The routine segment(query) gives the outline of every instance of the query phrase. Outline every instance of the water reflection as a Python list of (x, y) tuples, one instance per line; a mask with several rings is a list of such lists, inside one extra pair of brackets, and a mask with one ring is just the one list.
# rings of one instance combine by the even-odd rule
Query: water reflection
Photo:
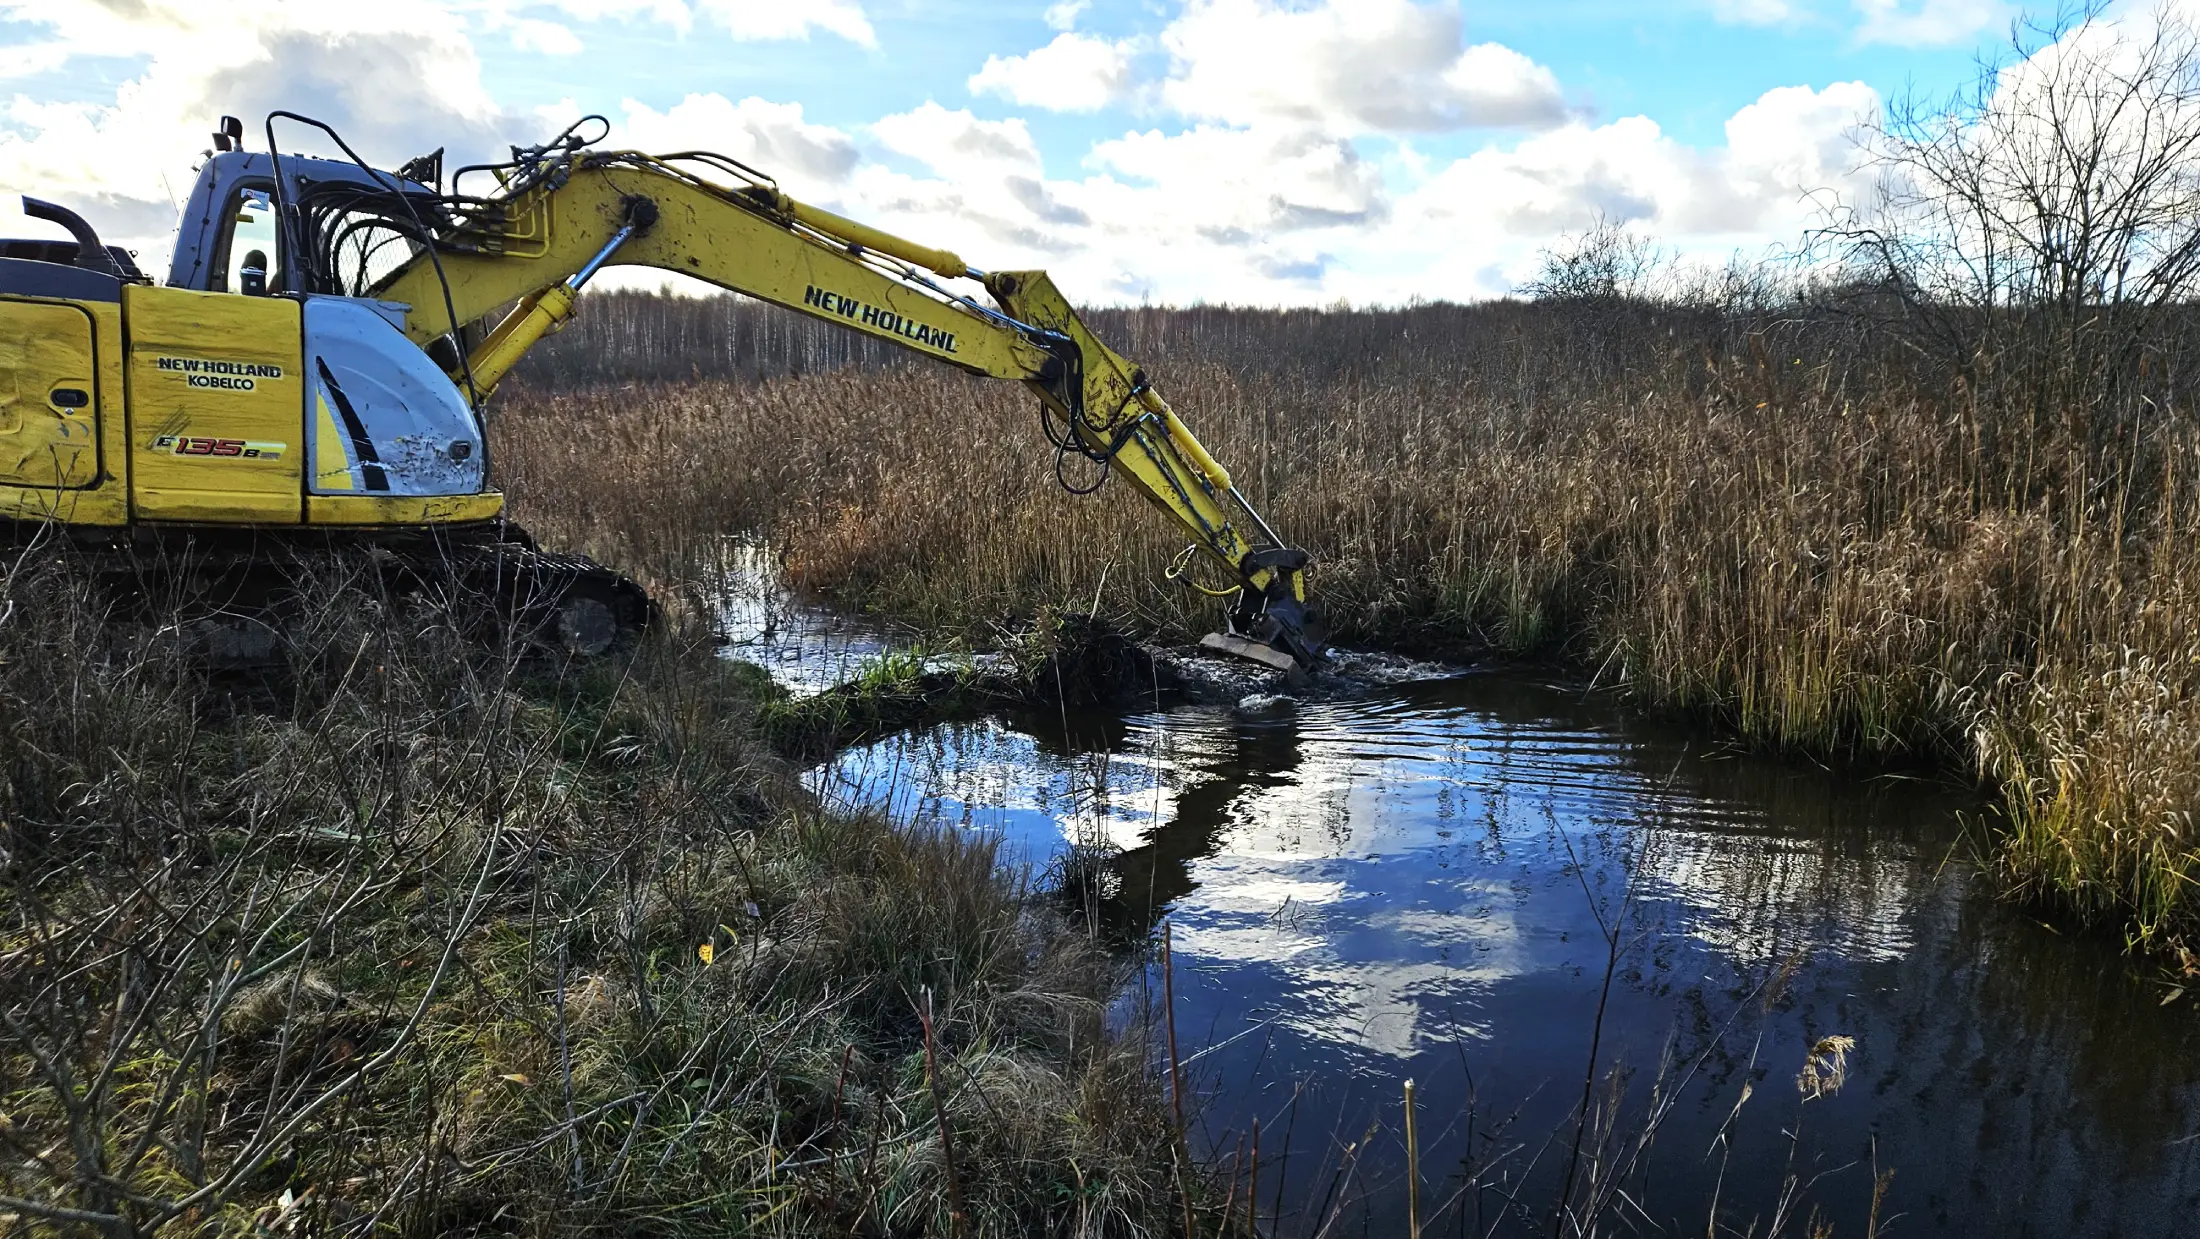
[(866, 664), (895, 648), (888, 635), (860, 620), (805, 601), (792, 594), (781, 581), (777, 556), (769, 547), (732, 538), (717, 547), (716, 587), (706, 596), (711, 629), (724, 637), (726, 655), (763, 667), (779, 683), (798, 692), (817, 692), (849, 679)]
[[(1852, 777), (1724, 753), (1635, 723), (1570, 687), (1506, 672), (1421, 683), (1253, 720), (1193, 707), (1120, 716), (1032, 716), (941, 728), (854, 751), (812, 777), (824, 792), (1005, 836), (1010, 853), (1040, 864), (1072, 844), (1105, 846), (1113, 880), (1099, 913), (1114, 934), (1141, 939), (1164, 914), (1175, 928), (1179, 1028), (1199, 1045), (1216, 1136), (1228, 1145), (1258, 1116), (1287, 1230), (1349, 1198), (1351, 1225), (1394, 1226), (1403, 1213), (1396, 1141), (1380, 1134), (1339, 1190), (1340, 1145), (1396, 1115), (1399, 1080), (1419, 1081), (1430, 1199), (1464, 1158), (1486, 1152), (1492, 1115), (1511, 1119), (1526, 1197), (1555, 1195), (1562, 1157), (1531, 1155), (1552, 1131), (1567, 1145), (1593, 1033), (1601, 1065), (1634, 1064), (1629, 1104), (1646, 1105), (1660, 1057), (1691, 1065), (1629, 1224), (1701, 1232), (1716, 1189), (1724, 1224), (1763, 1223), (1788, 1175), (1827, 1172), (1812, 1194), (1844, 1234), (1862, 1232), (1874, 1165), (1896, 1169), (1889, 1208), (1905, 1214), (1896, 1234), (2176, 1234), (2200, 1206), (2200, 1023), (2103, 944), (2060, 936), (1980, 893), (1958, 848), (1963, 796), (1928, 783)], [(1812, 1041), (1837, 1032), (1858, 1042), (1842, 1094), (1803, 1105), (1792, 1082)], [(1601, 1033), (1595, 1023), (1608, 957), (1600, 926), (1623, 916), (1622, 947)], [(1444, 1217), (1444, 1230), (1494, 1217), (1483, 1192)]]

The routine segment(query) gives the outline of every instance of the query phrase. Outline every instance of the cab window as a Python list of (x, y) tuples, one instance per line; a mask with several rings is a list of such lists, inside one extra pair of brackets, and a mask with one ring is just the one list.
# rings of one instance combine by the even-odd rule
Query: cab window
[(282, 282), (278, 268), (280, 248), (278, 244), (275, 209), (269, 190), (248, 188), (238, 191), (228, 216), (222, 282), (217, 290), (262, 295), (281, 290)]

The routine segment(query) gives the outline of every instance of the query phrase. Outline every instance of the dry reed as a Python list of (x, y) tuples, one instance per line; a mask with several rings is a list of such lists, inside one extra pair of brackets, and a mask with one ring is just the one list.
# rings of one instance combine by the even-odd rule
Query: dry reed
[[(1095, 315), (1102, 333), (1147, 365), (1279, 527), (1309, 547), (1338, 642), (1562, 656), (1651, 705), (1707, 718), (1758, 744), (1830, 755), (1967, 764), (2005, 791), (1995, 862), (2012, 889), (2121, 931), (2136, 948), (2185, 950), (2200, 919), (2200, 867), (2187, 818), (2200, 770), (2200, 582), (2189, 567), (2200, 544), (2200, 434), (2178, 413), (2078, 421), (1983, 399), (1965, 379), (1919, 373), (1835, 314), (1785, 321), (1634, 304), (1500, 304), (1382, 312), (1116, 311)], [(1208, 602), (1161, 579), (1182, 538), (1122, 491), (1077, 500), (1057, 487), (1030, 396), (1017, 388), (900, 366), (768, 379), (524, 392), (505, 406), (495, 442), (520, 514), (549, 538), (669, 572), (727, 532), (768, 533), (796, 583), (840, 604), (982, 639), (991, 626), (1059, 605), (1179, 639), (1215, 622)]]

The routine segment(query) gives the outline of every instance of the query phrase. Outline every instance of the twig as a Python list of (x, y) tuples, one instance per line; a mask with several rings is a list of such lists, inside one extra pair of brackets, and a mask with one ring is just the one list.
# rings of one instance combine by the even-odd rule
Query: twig
[(1184, 1232), (1188, 1239), (1197, 1234), (1188, 1183), (1185, 1176), (1189, 1155), (1183, 1100), (1183, 1079), (1178, 1052), (1173, 985), (1173, 922), (1165, 920), (1163, 924), (1162, 957), (1164, 988), (1164, 1016), (1168, 1051), (1171, 1095), (1177, 1150), (1177, 1180), (1184, 1218)]
[(855, 1047), (852, 1041), (845, 1047), (834, 1096), (834, 1101), (830, 1125), (834, 1141), (833, 1160), (837, 1161), (842, 1123), (842, 1105)]
[(1258, 1237), (1258, 1188), (1260, 1120), (1256, 1114), (1251, 1120), (1249, 1175), (1247, 1198), (1247, 1210), (1246, 1229), (1248, 1236)]
[(1217, 1231), (1218, 1236), (1228, 1236), (1238, 1188), (1238, 1172), (1244, 1161), (1244, 1141), (1241, 1137), (1237, 1150), (1233, 1153), (1229, 1177), (1229, 1183), (1222, 1209), (1220, 1224)]
[(923, 989), (923, 1000), (919, 1012), (925, 1046), (926, 1074), (938, 1124), (949, 1203), (951, 1228), (958, 1239), (967, 1233), (967, 1218), (962, 1201), (954, 1156), (951, 1128), (938, 1075), (932, 989), (928, 986)]
[(121, 1215), (94, 1212), (44, 1204), (8, 1196), (0, 1195), (0, 1210), (60, 1221), (70, 1221), (110, 1228), (123, 1225), (126, 1221)]
[(1271, 1217), (1280, 1226), (1283, 1214), (1282, 1210), (1285, 1176), (1292, 1148), (1297, 1112), (1305, 1084), (1301, 1081), (1294, 1084), (1292, 1097), (1287, 1110), (1285, 1142), (1279, 1160), (1277, 1180), (1271, 1203)]
[(1403, 1084), (1404, 1125), (1407, 1155), (1408, 1219), (1408, 1239), (1419, 1239), (1421, 1233), (1420, 1214), (1420, 1178), (1418, 1162), (1418, 1147), (1415, 1105), (1415, 1084), (1409, 1077)]
[[(1351, 1184), (1357, 1172), (1359, 1153), (1374, 1136), (1377, 1126), (1372, 1122), (1360, 1139), (1347, 1146), (1343, 1162), (1332, 1184), (1330, 1199), (1325, 1201), (1323, 1211), (1326, 1215), (1313, 1239), (1324, 1239), (1337, 1218), (1342, 1216)], [(1336, 1204), (1333, 1212), (1329, 1207), (1330, 1200)]]
[(555, 1002), (563, 1097), (571, 1156), (571, 1186), (576, 1195), (581, 1193), (586, 1178), (582, 1151), (574, 1118), (571, 1057), (566, 1010), (566, 988), (568, 949), (566, 939), (561, 934), (558, 952), (558, 973)]

